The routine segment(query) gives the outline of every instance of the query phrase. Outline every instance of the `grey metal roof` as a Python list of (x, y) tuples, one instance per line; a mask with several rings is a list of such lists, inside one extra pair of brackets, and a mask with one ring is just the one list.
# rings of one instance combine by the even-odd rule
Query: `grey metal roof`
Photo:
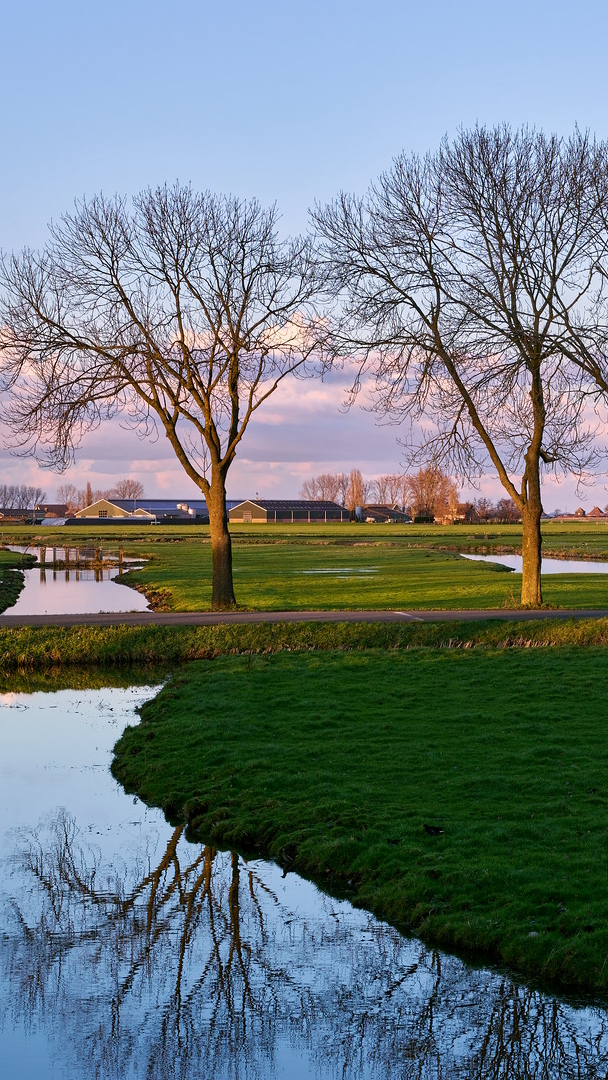
[[(268, 500), (256, 498), (244, 500), (241, 502), (248, 502), (262, 509), (273, 511), (326, 511), (333, 510), (333, 511), (346, 510), (343, 506), (331, 501), (293, 500)], [(230, 508), (235, 508), (242, 503), (234, 503)]]
[[(144, 498), (138, 499), (131, 499), (109, 498), (110, 502), (124, 510), (131, 513), (137, 509), (143, 509), (153, 514), (174, 513), (178, 510), (178, 506), (186, 505), (200, 512), (207, 513), (206, 500), (197, 498), (181, 498), (176, 499), (162, 498)], [(227, 508), (231, 509), (245, 500), (227, 500)]]

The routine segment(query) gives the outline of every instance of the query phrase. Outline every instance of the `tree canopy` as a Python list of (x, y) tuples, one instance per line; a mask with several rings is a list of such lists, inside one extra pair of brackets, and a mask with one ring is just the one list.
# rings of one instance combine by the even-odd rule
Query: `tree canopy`
[(2, 272), (4, 291), (2, 361), (3, 384), (12, 389), (6, 412), (12, 435), (24, 450), (33, 450), (48, 466), (65, 468), (85, 432), (119, 413), (144, 436), (165, 434), (185, 472), (204, 494), (209, 512), (213, 559), (212, 607), (234, 607), (231, 552), (226, 513), (226, 477), (251, 417), (288, 374), (307, 370), (318, 349), (313, 304), (316, 287), (314, 254), (309, 239), (282, 240), (278, 237), (276, 208), (264, 209), (257, 202), (203, 193), (177, 185), (142, 192), (130, 206), (125, 199), (99, 196), (84, 202), (50, 229), (50, 240), (42, 252), (25, 251), (4, 260)]
[(403, 153), (362, 198), (344, 193), (328, 207), (316, 209), (315, 219), (336, 305), (333, 319), (334, 348), (375, 373), (376, 406), (383, 415), (410, 422), (421, 438), (412, 447), (419, 459), (445, 466), (465, 480), (492, 468), (524, 518), (522, 603), (537, 606), (541, 601), (541, 472), (552, 469), (582, 477), (597, 461), (596, 435), (603, 424), (608, 383), (606, 289), (608, 269), (608, 146), (576, 130), (569, 139), (501, 126), (464, 131), (424, 159)]

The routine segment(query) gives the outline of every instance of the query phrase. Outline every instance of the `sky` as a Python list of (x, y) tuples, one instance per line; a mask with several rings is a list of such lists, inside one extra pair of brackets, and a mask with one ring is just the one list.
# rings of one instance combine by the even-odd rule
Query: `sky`
[[(608, 5), (595, 0), (567, 4), (556, 0), (388, 2), (228, 0), (121, 1), (23, 0), (19, 3), (1, 3), (2, 51), (0, 66), (0, 247), (5, 251), (44, 245), (48, 223), (73, 207), (74, 199), (100, 192), (132, 195), (146, 187), (178, 180), (195, 187), (278, 203), (285, 233), (306, 229), (308, 208), (331, 199), (341, 189), (360, 193), (402, 151), (422, 153), (436, 148), (442, 136), (477, 123), (531, 124), (566, 136), (576, 124), (603, 139), (608, 136), (605, 54), (608, 37)], [(229, 497), (297, 497), (303, 479), (313, 474), (359, 467), (366, 477), (401, 470), (400, 429), (378, 425), (363, 401), (345, 412), (346, 372), (337, 372), (324, 383), (286, 383), (248, 429), (228, 479)], [(166, 441), (144, 442), (115, 423), (87, 437), (72, 469), (64, 477), (40, 470), (35, 461), (0, 452), (0, 483), (41, 483), (50, 499), (63, 481), (106, 488), (118, 477), (133, 476), (143, 481), (147, 495), (193, 497), (197, 489), (183, 474)], [(571, 481), (544, 484), (546, 510), (608, 502), (608, 477), (604, 474), (580, 497)], [(498, 481), (489, 473), (472, 495), (503, 496)]]

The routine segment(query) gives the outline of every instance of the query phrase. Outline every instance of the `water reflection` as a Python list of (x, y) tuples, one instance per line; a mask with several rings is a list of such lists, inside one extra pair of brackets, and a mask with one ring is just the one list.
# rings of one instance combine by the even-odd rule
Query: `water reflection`
[(134, 563), (134, 559), (114, 559), (104, 556), (97, 562), (88, 558), (89, 552), (84, 549), (56, 548), (27, 548), (17, 545), (11, 545), (10, 550), (29, 551), (37, 556), (38, 563), (36, 567), (24, 571), (25, 585), (14, 605), (6, 610), (6, 615), (73, 614), (83, 614), (103, 612), (124, 612), (149, 610), (149, 605), (144, 595), (114, 579)]
[[(600, 561), (565, 559), (560, 559), (545, 555), (541, 562), (541, 575), (564, 574), (608, 574), (608, 561)], [(462, 557), (469, 560), (490, 563), (497, 563), (521, 574), (523, 562), (521, 555), (511, 554), (501, 554), (483, 555), (460, 552)]]
[(70, 1076), (156, 1078), (210, 1076), (220, 1078), (287, 1076), (437, 1078), (564, 1078), (605, 1076), (608, 1065), (608, 1016), (601, 1007), (577, 1008), (487, 970), (473, 970), (457, 960), (401, 937), (393, 928), (326, 896), (292, 874), (283, 880), (277, 867), (186, 842), (182, 827), (167, 831), (159, 848), (152, 834), (125, 858), (108, 858), (67, 812), (60, 812), (39, 828), (19, 836), (12, 859), (12, 899), (2, 952), (5, 1017), (32, 1030), (45, 1026), (57, 1033), (55, 1051), (58, 1059), (69, 1060)]

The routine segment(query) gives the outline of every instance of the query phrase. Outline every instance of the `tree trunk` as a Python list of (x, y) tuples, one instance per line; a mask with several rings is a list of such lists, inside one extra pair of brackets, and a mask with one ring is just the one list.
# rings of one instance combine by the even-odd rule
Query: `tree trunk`
[(223, 476), (219, 473), (212, 476), (207, 502), (210, 522), (210, 535), (212, 551), (212, 610), (217, 611), (233, 610), (236, 606), (233, 585), (231, 540), (228, 528), (225, 485)]
[(540, 498), (540, 477), (538, 483), (529, 485), (528, 490), (528, 500), (522, 511), (523, 524), (522, 555), (523, 564), (522, 573), (522, 587), (521, 600), (522, 606), (538, 608), (542, 605), (541, 578), (541, 522), (542, 506)]

